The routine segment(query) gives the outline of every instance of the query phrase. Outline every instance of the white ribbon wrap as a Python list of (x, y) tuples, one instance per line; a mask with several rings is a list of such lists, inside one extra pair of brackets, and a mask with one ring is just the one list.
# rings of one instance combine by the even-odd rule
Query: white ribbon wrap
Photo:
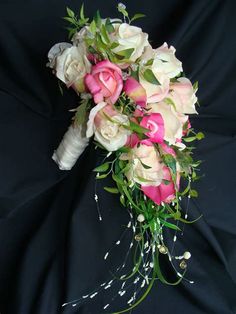
[(86, 137), (85, 133), (85, 127), (82, 125), (76, 127), (76, 126), (71, 125), (68, 130), (65, 134), (58, 148), (54, 152), (52, 158), (58, 165), (61, 171), (62, 170), (70, 170), (74, 165), (80, 156), (88, 145), (90, 139)]

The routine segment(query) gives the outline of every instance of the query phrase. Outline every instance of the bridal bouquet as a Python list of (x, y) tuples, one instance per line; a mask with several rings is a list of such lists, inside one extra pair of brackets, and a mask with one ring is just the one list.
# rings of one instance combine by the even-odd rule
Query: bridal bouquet
[[(77, 93), (79, 102), (72, 123), (54, 154), (53, 158), (61, 170), (70, 170), (83, 152), (92, 138), (96, 147), (106, 152), (103, 162), (95, 169), (97, 181), (110, 176), (114, 184), (103, 187), (107, 192), (118, 194), (120, 202), (129, 212), (130, 220), (127, 227), (133, 229), (133, 238), (130, 249), (134, 246), (134, 266), (130, 272), (119, 277), (122, 283), (118, 295), (125, 295), (125, 285), (128, 280), (133, 280), (137, 287), (136, 291), (127, 302), (128, 308), (117, 313), (128, 311), (139, 304), (150, 290), (157, 279), (168, 284), (176, 284), (184, 278), (190, 253), (185, 251), (182, 256), (175, 257), (165, 241), (165, 228), (174, 229), (175, 235), (181, 230), (179, 223), (191, 223), (181, 209), (181, 199), (186, 198), (188, 204), (190, 197), (197, 197), (197, 191), (192, 188), (192, 182), (200, 178), (197, 174), (200, 161), (194, 161), (192, 157), (193, 146), (188, 143), (203, 138), (203, 132), (196, 133), (190, 125), (189, 114), (197, 114), (195, 106), (197, 102), (196, 92), (198, 87), (196, 82), (193, 86), (183, 72), (182, 63), (175, 57), (175, 48), (165, 43), (156, 49), (151, 46), (147, 34), (140, 28), (131, 24), (144, 15), (140, 13), (130, 17), (124, 4), (118, 4), (118, 11), (123, 15), (123, 19), (100, 18), (99, 10), (91, 21), (85, 17), (83, 6), (78, 17), (72, 10), (67, 8), (68, 17), (63, 18), (70, 23), (69, 35), (72, 39), (72, 43), (65, 42), (54, 45), (48, 53), (49, 65), (58, 79)], [(166, 254), (176, 273), (176, 282), (167, 282), (161, 270), (159, 259), (162, 254)], [(112, 279), (110, 283), (104, 283), (101, 287), (111, 286)], [(92, 298), (99, 292), (84, 296)], [(174, 265), (173, 260), (179, 260), (179, 266)], [(146, 289), (139, 299), (138, 296), (142, 289)], [(94, 198), (98, 202), (98, 194)], [(109, 308), (109, 303), (104, 308)], [(108, 257), (109, 251), (104, 258)]]

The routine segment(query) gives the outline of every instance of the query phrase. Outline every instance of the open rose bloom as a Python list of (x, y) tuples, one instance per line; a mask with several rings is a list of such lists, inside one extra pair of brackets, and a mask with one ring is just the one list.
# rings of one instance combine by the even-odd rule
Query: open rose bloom
[[(174, 47), (165, 43), (159, 47), (152, 47), (147, 34), (139, 27), (130, 24), (141, 14), (130, 18), (124, 5), (118, 4), (118, 11), (124, 15), (124, 20), (107, 18), (102, 20), (98, 14), (92, 21), (84, 17), (83, 10), (79, 21), (74, 13), (69, 9), (67, 21), (73, 21), (73, 25), (81, 25), (80, 29), (69, 28), (73, 43), (60, 43), (53, 46), (48, 55), (50, 67), (57, 78), (64, 83), (66, 87), (74, 90), (78, 97), (79, 105), (75, 105), (75, 114), (72, 124), (59, 147), (55, 152), (53, 159), (57, 162), (61, 169), (71, 169), (89, 142), (95, 142), (96, 149), (103, 150), (104, 163), (96, 168), (97, 174), (97, 179), (104, 179), (110, 175), (113, 180), (113, 186), (104, 188), (109, 192), (119, 194), (122, 205), (131, 211), (131, 216), (136, 218), (140, 224), (140, 235), (144, 234), (147, 230), (151, 234), (154, 245), (159, 248), (164, 245), (161, 236), (163, 226), (178, 230), (175, 221), (181, 217), (181, 206), (180, 199), (184, 196), (192, 197), (197, 194), (191, 187), (192, 182), (197, 178), (198, 164), (194, 162), (192, 156), (193, 146), (187, 143), (203, 138), (203, 134), (194, 131), (190, 123), (190, 114), (197, 114), (196, 107), (197, 99), (196, 92), (198, 88), (196, 82), (193, 86), (191, 82), (184, 74), (182, 63), (178, 58)], [(179, 191), (182, 181), (185, 188), (184, 192)], [(152, 264), (156, 262), (155, 258)]]

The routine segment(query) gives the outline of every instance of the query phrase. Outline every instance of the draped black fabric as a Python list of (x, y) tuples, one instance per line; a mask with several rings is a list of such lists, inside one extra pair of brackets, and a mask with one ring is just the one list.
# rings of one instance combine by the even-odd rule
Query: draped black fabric
[[(67, 31), (61, 17), (65, 15), (66, 5), (77, 11), (81, 5), (81, 1), (41, 0), (0, 0), (0, 244), (0, 314), (51, 314), (62, 313), (99, 314), (109, 298), (104, 293), (78, 307), (61, 307), (62, 303), (76, 299), (90, 292), (106, 279), (110, 270), (121, 263), (130, 240), (129, 235), (124, 241), (124, 247), (114, 251), (110, 260), (106, 263), (103, 258), (105, 253), (119, 236), (128, 220), (127, 212), (120, 206), (118, 198), (105, 192), (99, 183), (98, 190), (103, 220), (99, 222), (94, 197), (94, 173), (92, 169), (102, 160), (99, 151), (95, 151), (92, 144), (86, 150), (74, 168), (68, 172), (60, 171), (50, 157), (70, 123), (72, 115), (68, 110), (77, 106), (77, 99), (72, 90), (65, 91), (63, 97), (59, 91), (56, 79), (45, 65), (47, 52), (55, 42), (67, 41)], [(201, 171), (204, 177), (196, 186), (199, 192), (199, 199), (190, 202), (189, 218), (195, 218), (202, 213), (203, 217), (196, 223), (185, 227), (184, 235), (177, 239), (176, 250), (179, 255), (186, 250), (191, 251), (192, 257), (188, 267), (187, 277), (194, 280), (194, 284), (182, 282), (177, 288), (157, 283), (148, 297), (133, 313), (158, 314), (180, 313), (199, 314), (236, 314), (236, 217), (234, 196), (236, 192), (235, 154), (236, 110), (235, 102), (236, 96), (235, 76), (236, 70), (236, 35), (236, 1), (204, 0), (156, 0), (136, 1), (128, 0), (127, 5), (131, 13), (143, 12), (148, 17), (136, 23), (149, 33), (154, 48), (166, 41), (177, 48), (177, 56), (183, 63), (185, 73), (193, 82), (199, 80), (199, 115), (192, 117), (192, 125), (205, 133), (206, 139), (196, 144), (195, 158), (203, 160)], [(86, 0), (85, 11), (90, 16), (99, 8), (103, 16), (116, 16), (116, 1)], [(124, 308), (122, 299), (116, 299), (115, 311)]]

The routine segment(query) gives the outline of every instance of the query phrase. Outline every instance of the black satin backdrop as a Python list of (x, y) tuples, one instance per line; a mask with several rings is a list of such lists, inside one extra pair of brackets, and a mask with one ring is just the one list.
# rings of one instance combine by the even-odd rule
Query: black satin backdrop
[[(0, 173), (0, 314), (62, 314), (61, 304), (74, 299), (89, 292), (106, 278), (109, 270), (121, 262), (126, 250), (114, 252), (111, 262), (105, 263), (102, 256), (118, 237), (128, 218), (126, 212), (120, 206), (117, 198), (99, 189), (103, 218), (103, 222), (98, 221), (94, 198), (94, 175), (92, 170), (100, 160), (99, 153), (89, 147), (71, 172), (60, 172), (51, 158), (53, 150), (58, 144), (72, 119), (68, 109), (76, 106), (76, 99), (73, 91), (66, 91), (62, 98), (57, 85), (57, 81), (45, 66), (47, 52), (54, 43), (68, 40), (61, 18), (65, 13), (65, 5), (77, 10), (81, 6), (81, 1), (43, 0), (6, 1), (0, 0)], [(139, 23), (150, 35), (153, 45), (157, 47), (165, 41), (177, 47), (177, 55), (183, 62), (185, 72), (193, 82), (198, 80), (200, 88), (198, 95), (201, 105), (198, 116), (191, 119), (194, 127), (205, 132), (206, 139), (197, 145), (196, 158), (204, 160), (201, 171), (205, 176), (198, 185), (200, 197), (190, 205), (191, 218), (203, 213), (203, 217), (198, 223), (186, 227), (184, 237), (177, 243), (176, 250), (179, 255), (185, 250), (191, 251), (192, 257), (187, 276), (196, 282), (192, 285), (184, 283), (177, 287), (173, 287), (157, 284), (142, 305), (131, 313), (138, 314), (167, 314), (171, 313), (206, 314), (236, 314), (236, 212), (235, 197), (236, 175), (235, 171), (236, 91), (235, 81), (236, 73), (236, 1), (211, 0), (205, 1), (158, 0), (130, 1), (126, 2), (131, 13), (142, 12), (149, 16)], [(116, 1), (85, 1), (86, 13), (91, 15), (98, 7), (104, 16), (116, 16)], [(68, 307), (63, 313), (99, 314), (103, 305), (108, 301), (106, 296), (101, 295), (90, 304), (85, 304), (80, 309)], [(115, 309), (122, 309), (123, 305), (121, 299), (117, 303)]]

